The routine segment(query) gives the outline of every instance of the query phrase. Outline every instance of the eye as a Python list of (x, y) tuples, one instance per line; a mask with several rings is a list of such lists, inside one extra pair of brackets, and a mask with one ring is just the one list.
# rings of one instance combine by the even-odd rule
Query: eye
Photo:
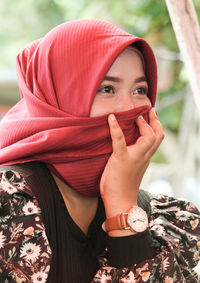
[(114, 87), (109, 85), (105, 86), (101, 86), (98, 90), (98, 93), (114, 93)]
[(138, 94), (147, 95), (148, 93), (148, 88), (144, 87), (140, 87), (138, 88), (133, 92)]

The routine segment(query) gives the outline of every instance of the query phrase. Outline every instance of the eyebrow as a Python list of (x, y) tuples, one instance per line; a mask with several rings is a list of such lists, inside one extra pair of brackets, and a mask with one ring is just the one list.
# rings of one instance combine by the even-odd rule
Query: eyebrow
[[(105, 76), (103, 81), (109, 81), (116, 82), (120, 82), (123, 80), (121, 78), (112, 76)], [(145, 76), (141, 76), (143, 77), (140, 77), (136, 79), (135, 78), (135, 83), (143, 82), (147, 82), (147, 78)]]

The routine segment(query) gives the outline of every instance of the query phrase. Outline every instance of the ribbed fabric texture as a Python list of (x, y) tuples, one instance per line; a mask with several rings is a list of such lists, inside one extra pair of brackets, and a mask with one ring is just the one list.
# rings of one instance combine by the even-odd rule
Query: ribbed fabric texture
[[(116, 58), (126, 47), (133, 43), (140, 51), (144, 57), (145, 69), (149, 87), (149, 94), (152, 104), (155, 105), (157, 78), (157, 72), (155, 59), (152, 51), (146, 41), (129, 34), (112, 24), (97, 20), (79, 20), (65, 23), (53, 29), (43, 38), (34, 42), (26, 47), (17, 57), (17, 71), (21, 100), (9, 111), (0, 124), (0, 164), (11, 164), (32, 161), (44, 161), (50, 169), (72, 188), (87, 196), (99, 196), (99, 181), (103, 170), (112, 150), (111, 142), (107, 120), (107, 115), (99, 117), (89, 117), (91, 106), (99, 86), (105, 75)], [(146, 106), (115, 114), (126, 137), (127, 144), (133, 144), (140, 135), (135, 123), (135, 119), (142, 114), (146, 120), (149, 107)]]

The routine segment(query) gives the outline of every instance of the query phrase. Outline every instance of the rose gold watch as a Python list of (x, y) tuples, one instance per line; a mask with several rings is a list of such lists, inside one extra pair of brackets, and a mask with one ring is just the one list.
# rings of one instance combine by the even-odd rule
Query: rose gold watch
[(106, 219), (104, 223), (103, 221), (102, 227), (104, 231), (108, 232), (114, 230), (131, 230), (138, 233), (146, 230), (148, 226), (148, 218), (146, 213), (142, 208), (137, 206), (132, 206), (127, 212), (119, 214), (113, 217)]

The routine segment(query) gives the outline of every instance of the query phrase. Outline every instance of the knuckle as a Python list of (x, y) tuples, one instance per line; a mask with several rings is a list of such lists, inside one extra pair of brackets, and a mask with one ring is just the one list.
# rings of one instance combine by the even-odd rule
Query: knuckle
[(156, 136), (153, 132), (149, 137), (148, 142), (149, 140), (149, 145), (153, 145), (156, 141)]
[(124, 138), (122, 130), (120, 129), (118, 125), (114, 125), (116, 126), (113, 126), (112, 131), (112, 136), (114, 139), (121, 140)]
[(119, 142), (124, 140), (124, 137), (122, 133), (120, 132), (118, 132), (114, 134), (114, 138), (119, 141)]

